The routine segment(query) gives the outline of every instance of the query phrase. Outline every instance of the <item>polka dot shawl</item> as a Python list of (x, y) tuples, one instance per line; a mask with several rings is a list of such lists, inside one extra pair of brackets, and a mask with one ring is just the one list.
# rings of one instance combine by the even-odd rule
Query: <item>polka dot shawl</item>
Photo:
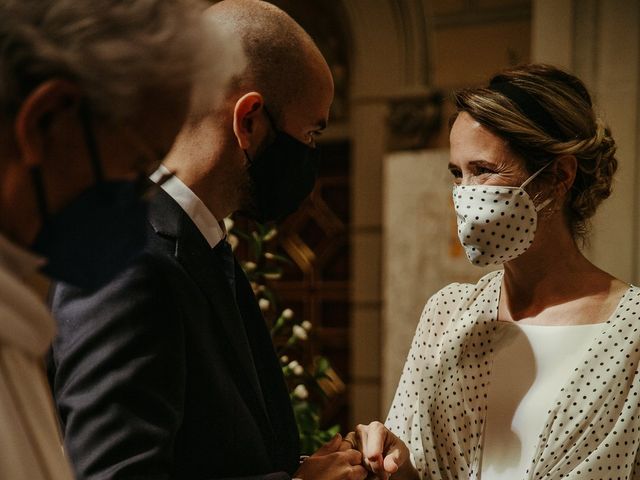
[[(492, 341), (497, 334), (496, 322), (502, 271), (487, 274), (476, 284), (451, 284), (431, 297), (423, 311), (386, 424), (388, 428), (405, 441), (422, 479), (480, 479), (484, 425), (486, 416), (488, 387), (491, 377)], [(562, 388), (550, 402), (548, 415), (540, 421), (541, 432), (525, 479), (640, 479), (640, 461), (637, 457), (640, 437), (640, 377), (638, 373), (640, 354), (640, 289), (631, 285), (597, 336)]]

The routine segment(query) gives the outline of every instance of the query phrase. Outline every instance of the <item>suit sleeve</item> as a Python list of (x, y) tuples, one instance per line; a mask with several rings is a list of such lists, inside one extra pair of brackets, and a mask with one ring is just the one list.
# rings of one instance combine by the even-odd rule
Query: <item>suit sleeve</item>
[[(174, 446), (179, 439), (183, 416), (186, 375), (186, 358), (182, 311), (180, 307), (177, 279), (183, 278), (172, 264), (149, 255), (144, 257), (108, 285), (95, 292), (86, 292), (61, 284), (56, 285), (51, 296), (51, 305), (60, 330), (53, 345), (49, 361), (49, 376), (63, 431), (66, 450), (79, 480), (166, 480), (181, 476), (174, 466)], [(229, 478), (223, 480), (291, 480), (287, 472), (274, 472), (263, 475)]]
[(53, 373), (50, 377), (65, 439), (65, 446), (79, 480), (123, 479), (171, 479), (174, 444), (182, 421), (185, 385), (185, 355), (181, 313), (167, 280), (167, 272), (151, 259), (144, 257), (108, 285), (95, 292), (86, 292), (64, 285), (57, 285), (52, 295), (52, 308), (59, 325), (59, 334), (54, 343), (51, 357)]

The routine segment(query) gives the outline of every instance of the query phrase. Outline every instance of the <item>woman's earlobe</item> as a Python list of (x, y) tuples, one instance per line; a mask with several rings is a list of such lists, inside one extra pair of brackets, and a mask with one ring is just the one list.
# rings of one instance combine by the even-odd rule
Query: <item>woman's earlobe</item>
[(563, 155), (558, 158), (556, 162), (557, 176), (563, 188), (563, 193), (567, 193), (570, 191), (574, 184), (577, 172), (577, 158), (573, 155)]

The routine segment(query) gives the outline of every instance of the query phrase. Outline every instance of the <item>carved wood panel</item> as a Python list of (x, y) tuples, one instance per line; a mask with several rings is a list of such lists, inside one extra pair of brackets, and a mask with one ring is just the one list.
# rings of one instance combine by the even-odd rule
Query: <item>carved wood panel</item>
[(350, 252), (349, 235), (350, 213), (349, 142), (341, 141), (322, 144), (319, 178), (314, 190), (299, 210), (280, 225), (277, 239), (279, 252), (285, 254), (293, 260), (292, 264), (285, 267), (282, 279), (273, 283), (282, 304), (288, 306), (313, 324), (313, 340), (309, 345), (307, 355), (324, 355), (329, 359), (335, 370), (347, 387), (346, 391), (330, 402), (324, 416), (324, 422), (328, 425), (340, 423), (343, 431), (348, 431), (349, 406), (348, 401), (349, 369), (350, 302), (349, 298), (350, 282)]

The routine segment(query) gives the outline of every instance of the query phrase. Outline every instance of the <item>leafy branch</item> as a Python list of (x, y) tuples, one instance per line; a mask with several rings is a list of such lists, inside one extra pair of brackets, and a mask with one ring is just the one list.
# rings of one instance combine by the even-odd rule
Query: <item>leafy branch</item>
[(283, 266), (293, 264), (290, 259), (271, 250), (278, 232), (276, 228), (252, 222), (251, 232), (244, 231), (236, 226), (232, 220), (228, 219), (224, 221), (229, 232), (229, 242), (234, 250), (242, 243), (246, 244), (247, 256), (241, 264), (250, 282), (264, 316), (269, 325), (272, 338), (288, 388), (295, 418), (298, 426), (302, 452), (312, 453), (339, 431), (339, 424), (326, 429), (321, 428), (321, 409), (331, 397), (343, 391), (344, 385), (333, 369), (328, 359), (322, 356), (310, 357), (304, 354), (306, 344), (312, 340), (313, 325), (307, 320), (302, 319), (290, 308), (281, 308), (271, 282), (281, 279), (284, 271)]

